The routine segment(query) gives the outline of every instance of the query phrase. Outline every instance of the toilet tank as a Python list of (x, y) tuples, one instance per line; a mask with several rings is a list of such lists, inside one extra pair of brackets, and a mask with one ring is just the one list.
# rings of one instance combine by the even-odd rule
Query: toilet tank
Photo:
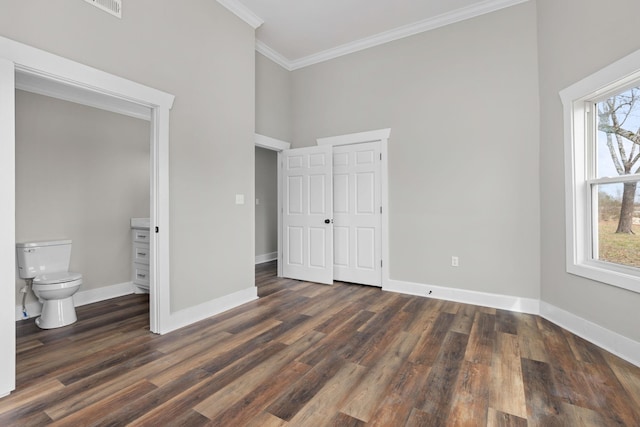
[(19, 276), (24, 279), (32, 278), (45, 273), (68, 271), (70, 260), (72, 240), (58, 240), (56, 241), (51, 241), (20, 243), (16, 243), (16, 251)]

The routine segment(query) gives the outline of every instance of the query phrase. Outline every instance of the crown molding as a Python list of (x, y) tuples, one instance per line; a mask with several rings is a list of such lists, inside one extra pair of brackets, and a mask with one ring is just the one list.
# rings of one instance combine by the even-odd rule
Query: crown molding
[(311, 55), (294, 60), (289, 60), (262, 42), (257, 41), (256, 50), (286, 69), (292, 71), (363, 50), (393, 41), (449, 25), (529, 1), (530, 0), (488, 0), (430, 18), (384, 32)]
[(291, 67), (291, 61), (261, 41), (256, 39), (256, 46), (255, 48), (257, 52), (263, 55), (282, 67), (288, 71), (294, 71)]
[(226, 8), (248, 24), (255, 29), (261, 26), (265, 21), (258, 16), (248, 8), (237, 0), (217, 0), (217, 2)]

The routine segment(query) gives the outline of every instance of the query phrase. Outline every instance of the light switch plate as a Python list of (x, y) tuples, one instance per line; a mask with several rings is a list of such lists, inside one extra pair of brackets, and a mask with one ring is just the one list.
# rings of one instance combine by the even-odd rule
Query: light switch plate
[(236, 204), (241, 205), (243, 205), (245, 203), (245, 199), (244, 194), (236, 194)]

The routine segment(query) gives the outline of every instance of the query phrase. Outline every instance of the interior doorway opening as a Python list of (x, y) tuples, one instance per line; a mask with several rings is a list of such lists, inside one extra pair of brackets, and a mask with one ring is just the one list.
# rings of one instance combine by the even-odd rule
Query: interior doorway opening
[(150, 219), (154, 232), (150, 234), (150, 247), (153, 251), (150, 261), (150, 328), (152, 332), (161, 333), (171, 329), (169, 274), (169, 226), (168, 169), (169, 111), (173, 104), (174, 96), (17, 42), (0, 37), (0, 196), (2, 200), (0, 211), (0, 282), (12, 285), (0, 287), (0, 300), (4, 306), (0, 313), (0, 340), (3, 344), (0, 354), (0, 397), (9, 394), (15, 387), (16, 348), (15, 335), (15, 276), (16, 272), (15, 235), (15, 89), (22, 84), (20, 79), (24, 77), (38, 85), (50, 96), (68, 100), (80, 100), (86, 105), (123, 113), (147, 115), (150, 123), (151, 155), (151, 186)]
[[(148, 119), (127, 116), (16, 88), (16, 174), (16, 242), (38, 242), (65, 239), (71, 240), (71, 262), (68, 270), (82, 274), (83, 283), (73, 297), (75, 307), (136, 292), (142, 293), (146, 290), (133, 284), (141, 281), (134, 276), (133, 267), (139, 265), (144, 268), (149, 255), (148, 238), (139, 246), (132, 237), (132, 218), (149, 218), (150, 192), (150, 124)], [(17, 279), (16, 319), (34, 321), (41, 313), (41, 304), (23, 279)], [(134, 250), (141, 247), (135, 254), (142, 253), (145, 258), (134, 256)], [(19, 78), (16, 87), (23, 87)]]

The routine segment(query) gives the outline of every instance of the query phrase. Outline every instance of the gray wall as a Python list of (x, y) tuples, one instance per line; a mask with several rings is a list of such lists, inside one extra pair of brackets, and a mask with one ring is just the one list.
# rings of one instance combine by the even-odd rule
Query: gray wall
[(181, 310), (254, 285), (254, 204), (235, 205), (235, 194), (243, 194), (250, 202), (254, 197), (255, 36), (253, 29), (214, 0), (190, 0), (187, 8), (182, 2), (166, 0), (139, 0), (126, 3), (121, 21), (83, 1), (71, 0), (46, 1), (42, 0), (20, 1), (0, 0), (0, 35), (28, 44), (140, 83), (174, 94), (176, 98), (170, 117), (171, 311)]
[(565, 268), (565, 214), (563, 138), (563, 117), (559, 91), (628, 54), (640, 48), (637, 26), (621, 18), (640, 16), (640, 2), (632, 0), (612, 0), (604, 7), (600, 0), (538, 0), (538, 32), (541, 117), (540, 127), (541, 137), (540, 171), (541, 193), (541, 284), (542, 300), (640, 342), (640, 318), (637, 313), (640, 306), (640, 294), (567, 274)]
[(259, 147), (255, 147), (255, 194), (257, 199), (259, 199), (259, 204), (255, 206), (255, 256), (273, 253), (278, 251), (277, 230), (277, 152)]
[[(389, 127), (392, 131), (389, 146), (390, 271), (391, 279), (531, 298), (539, 298), (539, 148), (536, 25), (536, 9), (534, 1), (302, 69), (293, 72), (293, 141), (296, 147), (315, 145), (315, 138)], [(460, 268), (451, 268), (451, 255), (460, 256)]]
[[(292, 92), (291, 73), (256, 51), (256, 133), (285, 141), (290, 142), (292, 134)], [(260, 199), (260, 205), (256, 205), (255, 214), (255, 255), (263, 255), (277, 251), (277, 156), (275, 152), (260, 148), (256, 148), (255, 165), (255, 186), (256, 198)]]
[[(83, 273), (82, 291), (131, 281), (131, 239), (129, 223), (131, 217), (149, 217), (150, 128), (149, 122), (22, 91), (16, 91), (16, 241), (69, 239), (73, 240), (71, 270)], [(21, 303), (22, 294), (16, 292), (17, 304)], [(19, 279), (17, 291), (25, 282)]]
[(256, 121), (255, 125), (256, 133), (286, 141), (291, 143), (292, 133), (292, 90), (291, 73), (264, 56), (256, 52)]

